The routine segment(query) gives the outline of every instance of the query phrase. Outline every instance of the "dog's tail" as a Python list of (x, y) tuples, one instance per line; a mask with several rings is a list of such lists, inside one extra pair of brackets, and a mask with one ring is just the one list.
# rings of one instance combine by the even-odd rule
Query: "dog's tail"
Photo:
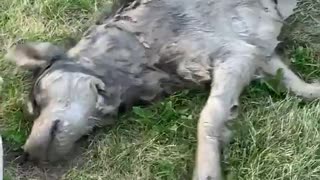
[(279, 69), (281, 69), (283, 74), (282, 79), (282, 81), (286, 88), (290, 91), (303, 98), (307, 100), (311, 100), (315, 99), (320, 98), (320, 83), (308, 83), (303, 80), (296, 75), (282, 60), (280, 56), (278, 54), (274, 54), (271, 59), (271, 60), (266, 62), (261, 66), (265, 73), (272, 75), (276, 75), (277, 74)]

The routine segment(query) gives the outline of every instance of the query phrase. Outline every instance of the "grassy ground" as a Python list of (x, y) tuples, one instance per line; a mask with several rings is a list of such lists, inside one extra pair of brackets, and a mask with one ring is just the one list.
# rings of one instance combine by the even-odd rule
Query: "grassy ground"
[[(61, 43), (64, 38), (77, 35), (91, 22), (97, 12), (108, 5), (108, 0), (2, 0), (0, 6), (0, 131), (5, 141), (6, 157), (10, 162), (6, 162), (5, 179), (81, 179), (85, 180), (108, 179), (186, 179), (190, 176), (194, 161), (194, 154), (196, 142), (196, 122), (199, 114), (208, 92), (187, 91), (178, 93), (171, 97), (150, 107), (144, 108), (137, 107), (130, 113), (124, 115), (118, 125), (110, 129), (103, 129), (88, 138), (82, 152), (81, 158), (70, 166), (60, 165), (52, 166), (48, 169), (31, 166), (27, 167), (21, 166), (14, 161), (15, 152), (19, 152), (20, 147), (24, 142), (32, 124), (23, 116), (23, 104), (25, 96), (29, 89), (27, 74), (16, 71), (12, 65), (3, 61), (4, 52), (12, 43), (22, 40), (40, 40)], [(270, 90), (265, 83), (255, 82), (253, 86), (245, 90), (242, 99), (243, 104), (240, 116), (232, 126), (235, 135), (233, 141), (226, 150), (225, 170), (230, 180), (315, 180), (320, 179), (320, 102), (303, 103), (300, 99), (275, 91)], [(296, 15), (291, 18), (282, 36), (286, 43), (286, 48), (293, 68), (305, 79), (309, 80), (320, 77), (320, 11), (320, 0), (305, 0), (300, 4)]]

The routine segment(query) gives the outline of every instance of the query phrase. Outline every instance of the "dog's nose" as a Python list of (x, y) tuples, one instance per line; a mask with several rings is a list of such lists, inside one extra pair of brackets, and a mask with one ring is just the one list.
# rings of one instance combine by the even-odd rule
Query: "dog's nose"
[(22, 155), (22, 159), (23, 161), (27, 161), (30, 160), (30, 154), (28, 152), (24, 151)]
[(41, 154), (40, 153), (40, 152), (35, 153), (35, 154), (29, 151), (29, 149), (24, 149), (23, 154), (21, 156), (21, 160), (25, 162), (37, 162), (39, 161), (41, 157), (37, 155)]
[(16, 162), (21, 165), (26, 163), (29, 159), (29, 153), (25, 152), (24, 152), (19, 156), (17, 157)]
[(49, 157), (50, 149), (51, 144), (56, 135), (57, 131), (59, 131), (59, 126), (60, 120), (57, 120), (53, 121), (45, 122), (41, 121), (37, 121), (33, 128), (32, 132), (25, 143), (23, 147), (24, 152), (23, 157), (28, 161), (36, 162), (43, 161), (47, 161)]
[(36, 163), (36, 164), (40, 163), (44, 163), (46, 161), (44, 160), (43, 160), (36, 156), (32, 156), (29, 152), (26, 151), (22, 154), (21, 159), (21, 163), (28, 163), (28, 162), (32, 163)]

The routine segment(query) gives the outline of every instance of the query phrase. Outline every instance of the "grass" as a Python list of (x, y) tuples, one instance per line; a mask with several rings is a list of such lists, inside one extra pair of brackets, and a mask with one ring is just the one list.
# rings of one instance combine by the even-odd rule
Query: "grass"
[[(81, 162), (60, 174), (65, 179), (95, 180), (100, 179), (189, 179), (194, 163), (194, 155), (196, 144), (196, 126), (199, 113), (204, 103), (208, 92), (202, 92), (191, 90), (178, 93), (149, 107), (135, 107), (132, 112), (124, 115), (116, 126), (110, 129), (104, 128), (88, 138)], [(231, 126), (234, 133), (234, 139), (225, 152), (227, 160), (224, 165), (228, 180), (320, 180), (320, 102), (303, 103), (300, 99), (283, 93), (276, 93), (267, 88), (266, 83), (254, 82), (252, 86), (247, 88), (242, 97), (242, 106), (240, 115)], [(68, 37), (77, 37), (86, 26), (90, 24), (99, 11), (109, 5), (107, 0), (2, 0), (0, 7), (0, 77), (4, 80), (0, 85), (0, 131), (5, 141), (7, 155), (20, 149), (30, 130), (32, 122), (25, 117), (23, 111), (23, 105), (29, 86), (27, 73), (18, 71), (9, 63), (3, 60), (5, 50), (12, 44), (21, 40), (37, 40), (61, 43)], [(290, 18), (282, 36), (286, 43), (286, 47), (293, 69), (305, 79), (310, 80), (320, 77), (320, 10), (320, 0), (307, 0), (300, 3), (296, 15)], [(5, 174), (5, 179), (45, 179), (49, 174), (41, 169), (32, 168), (28, 170), (23, 169), (16, 163), (7, 163)]]

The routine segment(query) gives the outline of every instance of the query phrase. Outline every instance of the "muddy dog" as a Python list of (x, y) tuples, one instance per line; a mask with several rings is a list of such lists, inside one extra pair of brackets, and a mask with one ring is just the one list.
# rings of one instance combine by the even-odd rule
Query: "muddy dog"
[(196, 165), (193, 178), (203, 180), (212, 179), (221, 180), (220, 154), (223, 143), (227, 141), (228, 131), (225, 125), (227, 121), (236, 117), (241, 92), (254, 78), (256, 74), (275, 75), (281, 68), (283, 73), (283, 84), (292, 92), (306, 99), (314, 99), (320, 97), (320, 85), (306, 83), (293, 73), (282, 61), (275, 50), (279, 43), (278, 38), (285, 19), (292, 14), (297, 2), (293, 0), (137, 0), (125, 4), (112, 15), (91, 26), (76, 45), (67, 51), (47, 42), (31, 42), (15, 46), (7, 53), (7, 58), (23, 69), (34, 72), (35, 82), (32, 89), (31, 98), (28, 104), (30, 113), (36, 117), (31, 133), (24, 146), (25, 151), (31, 159), (55, 161), (60, 159), (68, 153), (79, 138), (91, 131), (93, 127), (102, 126), (113, 123), (120, 109), (127, 109), (139, 102), (152, 102), (182, 89), (201, 86), (209, 83), (211, 87), (210, 94), (200, 116), (198, 123), (198, 139), (196, 157)]

